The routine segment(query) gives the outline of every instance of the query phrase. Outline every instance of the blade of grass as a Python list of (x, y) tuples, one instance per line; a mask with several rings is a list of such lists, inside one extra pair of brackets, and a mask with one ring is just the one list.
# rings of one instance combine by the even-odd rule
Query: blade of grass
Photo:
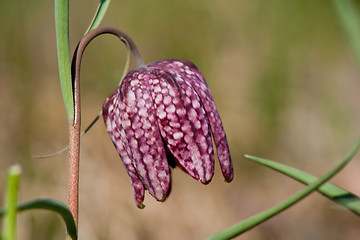
[[(70, 125), (73, 121), (74, 115), (74, 103), (73, 90), (71, 76), (71, 58), (70, 54), (69, 31), (69, 0), (55, 0), (55, 15), (56, 37), (58, 57), (59, 77), (60, 77), (61, 87), (66, 113)], [(87, 31), (87, 32), (97, 27), (100, 23), (104, 16), (110, 2), (110, 0), (101, 0), (98, 6), (97, 10), (93, 19)]]
[(16, 240), (16, 219), (17, 209), (16, 209), (18, 194), (19, 182), (21, 171), (20, 165), (15, 165), (10, 167), (8, 171), (7, 182), (5, 197), (5, 202), (3, 226), (3, 233), (2, 240)]
[[(69, 235), (73, 240), (77, 239), (77, 232), (75, 222), (72, 214), (68, 207), (63, 203), (57, 200), (48, 198), (39, 198), (16, 205), (14, 206), (16, 207), (18, 212), (24, 211), (32, 209), (39, 209), (50, 210), (59, 214), (60, 214), (64, 221), (66, 225), (67, 231)], [(0, 209), (0, 216), (1, 216), (5, 213), (4, 209)]]
[(71, 75), (71, 62), (69, 36), (69, 0), (55, 0), (55, 18), (56, 36), (58, 59), (59, 74), (60, 80), (62, 93), (69, 125), (72, 124), (74, 116), (74, 105), (72, 84)]
[(97, 9), (93, 19), (88, 28), (86, 32), (87, 33), (92, 30), (99, 26), (99, 25), (103, 18), (105, 14), (110, 3), (110, 0), (100, 0), (100, 2)]
[[(343, 189), (335, 185), (329, 183), (325, 183), (317, 189), (322, 194), (338, 204), (343, 206), (354, 212), (355, 214), (360, 215), (360, 198), (354, 194)], [(310, 184), (319, 179), (309, 174), (294, 168), (272, 161), (261, 158), (251, 156), (247, 156), (247, 158), (257, 163), (261, 164), (277, 171), (296, 180), (305, 184)]]
[[(302, 199), (307, 196), (314, 191), (331, 178), (343, 168), (352, 158), (360, 147), (360, 140), (359, 138), (355, 144), (343, 160), (330, 171), (326, 174), (305, 188), (295, 195), (282, 202), (275, 206), (262, 212), (247, 219), (219, 233), (208, 238), (209, 240), (222, 239), (230, 239), (240, 234), (245, 232), (250, 229), (267, 220), (283, 211), (298, 202)], [(245, 155), (246, 158), (251, 158), (254, 156)]]
[(344, 32), (346, 36), (358, 65), (358, 69), (360, 72), (360, 18), (359, 13), (356, 8), (356, 6), (352, 0), (332, 0), (333, 5)]

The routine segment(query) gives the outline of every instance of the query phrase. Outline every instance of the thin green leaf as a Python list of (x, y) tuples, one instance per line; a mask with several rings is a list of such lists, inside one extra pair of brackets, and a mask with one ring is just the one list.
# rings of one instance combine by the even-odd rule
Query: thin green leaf
[(125, 43), (127, 51), (126, 60), (124, 67), (123, 73), (120, 79), (119, 85), (120, 85), (122, 80), (126, 75), (128, 72), (130, 67), (131, 53), (130, 46), (128, 42), (127, 41), (123, 42)]
[[(331, 178), (343, 168), (353, 157), (360, 146), (360, 139), (359, 139), (343, 160), (330, 171), (322, 177), (317, 180), (302, 190), (297, 194), (293, 196), (273, 207), (249, 218), (207, 239), (215, 240), (213, 239), (230, 239), (252, 228), (276, 215), (298, 202), (302, 199), (307, 196), (314, 191)], [(246, 155), (245, 158), (255, 158), (252, 156)]]
[[(70, 125), (73, 122), (74, 114), (74, 100), (72, 83), (71, 74), (71, 57), (70, 53), (69, 32), (69, 0), (55, 0), (55, 15), (56, 37), (58, 57), (59, 75), (61, 84), (61, 88), (66, 112), (68, 119)], [(110, 2), (110, 0), (101, 0), (98, 7), (94, 17), (87, 31), (87, 32), (98, 26), (104, 16)]]
[(17, 227), (16, 221), (17, 207), (16, 209), (18, 194), (19, 184), (21, 169), (19, 165), (15, 165), (10, 167), (8, 171), (7, 183), (5, 197), (5, 210), (3, 224), (3, 233), (2, 240), (16, 240), (16, 225)]
[(56, 37), (58, 58), (59, 74), (61, 86), (62, 93), (66, 112), (69, 124), (72, 124), (74, 116), (74, 105), (72, 84), (71, 75), (71, 62), (69, 36), (69, 0), (55, 0), (55, 15)]
[(359, 13), (356, 8), (356, 6), (352, 0), (333, 0), (332, 2), (335, 10), (339, 19), (345, 34), (349, 42), (358, 65), (358, 69), (360, 72), (360, 18)]
[[(67, 206), (63, 203), (57, 200), (48, 198), (39, 198), (37, 199), (31, 200), (17, 205), (17, 211), (23, 211), (33, 209), (43, 209), (52, 211), (56, 212), (61, 215), (61, 216), (65, 222), (68, 234), (70, 235), (73, 240), (77, 239), (77, 232), (75, 222), (72, 214)], [(0, 209), (0, 215), (1, 217), (4, 213), (4, 209)]]
[(100, 0), (100, 2), (97, 9), (93, 19), (88, 28), (86, 32), (87, 33), (92, 30), (99, 26), (99, 25), (103, 18), (105, 14), (110, 3), (110, 0)]
[[(360, 198), (354, 194), (343, 189), (335, 185), (329, 183), (325, 183), (320, 187), (317, 190), (325, 196), (334, 201), (338, 204), (343, 206), (354, 212), (355, 214), (360, 215)], [(310, 184), (319, 179), (309, 174), (294, 168), (272, 161), (252, 156), (247, 159), (249, 159), (263, 165), (273, 169), (290, 177), (298, 181), (306, 184)]]

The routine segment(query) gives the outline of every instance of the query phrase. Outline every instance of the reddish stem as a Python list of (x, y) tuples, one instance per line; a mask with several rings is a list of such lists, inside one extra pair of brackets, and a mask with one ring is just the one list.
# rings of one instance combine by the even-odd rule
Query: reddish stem
[(81, 39), (75, 51), (72, 61), (72, 73), (74, 97), (74, 119), (70, 127), (69, 138), (69, 191), (68, 206), (73, 215), (77, 227), (78, 225), (78, 208), (79, 204), (78, 200), (79, 194), (79, 174), (80, 152), (80, 140), (81, 118), (80, 91), (80, 66), (83, 53), (88, 44), (97, 36), (107, 33), (115, 35), (122, 41), (128, 44), (135, 59), (136, 65), (138, 67), (146, 67), (132, 39), (125, 33), (120, 30), (113, 27), (100, 27), (91, 31)]
[(69, 208), (73, 215), (75, 222), (77, 228), (78, 224), (78, 208), (79, 202), (78, 204), (79, 188), (79, 177), (80, 143), (80, 124), (77, 126), (74, 124), (70, 126), (69, 138), (69, 147), (70, 145), (69, 154), (69, 164), (68, 168), (69, 174), (69, 180), (68, 185), (69, 189), (68, 204)]

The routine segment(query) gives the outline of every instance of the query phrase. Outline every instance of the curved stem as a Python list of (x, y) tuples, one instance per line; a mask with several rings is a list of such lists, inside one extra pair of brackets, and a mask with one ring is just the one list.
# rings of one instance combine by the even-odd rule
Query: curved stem
[[(128, 34), (127, 34), (121, 30), (114, 27), (108, 26), (102, 26), (104, 27), (99, 27), (91, 31), (84, 36), (80, 41), (73, 59), (73, 65), (74, 63), (74, 59), (76, 62), (76, 66), (80, 67), (80, 63), (82, 55), (85, 49), (90, 42), (95, 38), (100, 35), (105, 34), (111, 34), (115, 35), (128, 46), (129, 46), (131, 53), (133, 54), (137, 69), (138, 68), (144, 67), (146, 66), (135, 44)], [(73, 69), (76, 73), (77, 69)]]
[[(112, 34), (118, 36), (120, 40), (124, 42), (130, 49), (134, 57), (137, 68), (146, 67), (142, 58), (135, 44), (128, 34), (116, 28), (108, 26), (103, 27), (99, 27), (91, 31), (84, 36), (80, 41), (74, 54), (72, 61), (72, 73), (74, 96), (74, 104), (79, 103), (78, 105), (80, 106), (80, 68), (82, 56), (87, 45), (95, 38), (100, 35), (105, 34)], [(76, 112), (81, 110), (75, 106), (74, 119), (74, 123), (79, 122), (76, 118), (80, 118), (80, 112)]]
[(81, 122), (80, 87), (80, 67), (83, 53), (88, 44), (96, 37), (102, 34), (106, 34), (107, 33), (115, 35), (129, 47), (135, 59), (137, 68), (146, 67), (139, 53), (135, 44), (127, 34), (117, 28), (111, 27), (98, 27), (85, 35), (80, 41), (75, 51), (72, 61), (72, 74), (74, 98), (74, 116), (73, 121), (70, 127), (69, 139), (69, 197), (68, 202), (70, 210), (73, 214), (76, 226), (78, 225), (78, 207), (79, 185), (79, 174), (80, 152), (80, 136)]

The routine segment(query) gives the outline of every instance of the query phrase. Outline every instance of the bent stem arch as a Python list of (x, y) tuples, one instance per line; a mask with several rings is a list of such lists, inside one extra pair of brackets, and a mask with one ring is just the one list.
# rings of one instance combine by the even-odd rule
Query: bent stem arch
[(80, 91), (80, 70), (81, 62), (84, 51), (89, 43), (98, 36), (104, 34), (111, 34), (116, 36), (130, 48), (130, 50), (134, 57), (137, 68), (146, 67), (138, 51), (136, 46), (130, 37), (122, 31), (113, 27), (98, 27), (85, 35), (80, 41), (74, 53), (72, 61), (72, 75), (74, 98), (74, 119), (70, 127), (69, 138), (69, 191), (68, 202), (69, 208), (73, 215), (75, 220), (76, 226), (78, 225), (78, 209), (79, 201), (78, 203), (79, 189), (79, 174), (80, 152), (80, 140), (81, 118)]

